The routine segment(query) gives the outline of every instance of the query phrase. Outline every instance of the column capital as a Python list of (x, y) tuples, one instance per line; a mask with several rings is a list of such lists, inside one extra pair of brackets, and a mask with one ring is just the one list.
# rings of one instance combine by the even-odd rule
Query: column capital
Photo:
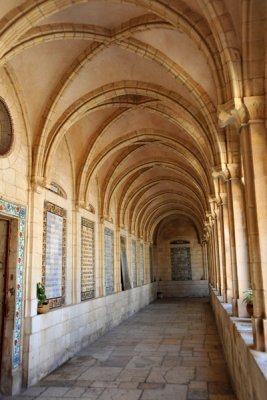
[(215, 179), (220, 179), (224, 182), (226, 182), (230, 177), (230, 173), (226, 165), (225, 164), (223, 165), (214, 166), (212, 169), (212, 178)]
[(223, 104), (219, 105), (217, 110), (219, 126), (221, 128), (228, 126), (234, 126), (238, 131), (242, 126), (242, 125), (247, 123), (249, 119), (248, 112), (246, 107), (243, 102), (241, 98), (234, 98)]
[(249, 118), (249, 122), (255, 120), (265, 120), (265, 97), (263, 96), (252, 96), (248, 97), (244, 97), (244, 103), (248, 112)]
[(265, 96), (249, 96), (251, 97), (238, 98), (234, 98), (223, 104), (219, 105), (217, 110), (219, 123), (219, 127), (223, 128), (227, 126), (233, 126), (239, 131), (244, 125), (258, 121), (265, 121)]
[(241, 179), (241, 167), (240, 163), (233, 163), (231, 164), (227, 164), (227, 168), (229, 172), (229, 180), (234, 179)]
[(219, 194), (221, 201), (221, 203), (222, 205), (227, 204), (228, 196), (226, 192), (222, 192)]
[(42, 176), (32, 176), (31, 182), (32, 190), (38, 193), (41, 193), (42, 189), (43, 189), (47, 186), (48, 182), (47, 183), (47, 178)]

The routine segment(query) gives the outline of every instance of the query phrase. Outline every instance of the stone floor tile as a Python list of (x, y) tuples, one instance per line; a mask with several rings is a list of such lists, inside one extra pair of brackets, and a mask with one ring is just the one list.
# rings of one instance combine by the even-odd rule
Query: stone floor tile
[(233, 395), (210, 395), (209, 398), (209, 400), (237, 400), (235, 396)]
[(84, 393), (86, 389), (82, 387), (74, 387), (76, 388), (72, 388), (68, 390), (69, 391), (65, 393), (64, 398), (70, 398), (68, 397), (76, 398), (80, 398)]
[(141, 395), (141, 400), (186, 400), (187, 394), (187, 386), (183, 385), (164, 385), (166, 386), (162, 389), (157, 389), (159, 390), (152, 389), (144, 390), (142, 396)]
[(226, 366), (213, 315), (209, 305), (205, 300), (193, 299), (164, 299), (151, 304), (124, 323), (115, 328), (92, 344), (86, 347), (58, 369), (50, 374), (35, 386), (25, 391), (22, 395), (5, 397), (2, 400), (27, 400), (57, 400), (62, 399), (75, 400), (79, 399), (100, 400), (236, 400), (229, 382)]
[(114, 356), (113, 354), (105, 361), (98, 362), (98, 365), (102, 367), (118, 367), (123, 368), (130, 362), (131, 358), (130, 356)]
[(0, 395), (0, 399), (7, 400), (33, 400), (37, 397), (35, 396), (23, 396), (23, 394), (19, 394), (21, 395), (13, 396), (8, 396)]
[(79, 377), (79, 379), (84, 380), (88, 379), (89, 380), (95, 380), (110, 381), (114, 381), (120, 373), (122, 369), (123, 368), (113, 367), (91, 367)]
[(210, 361), (202, 360), (195, 359), (195, 360), (184, 358), (184, 360), (182, 360), (181, 365), (187, 367), (209, 367), (210, 365)]
[(102, 394), (105, 389), (103, 388), (90, 388), (86, 390), (81, 397), (83, 399), (95, 400)]
[(68, 387), (49, 387), (44, 392), (43, 391), (39, 397), (41, 398), (46, 397), (53, 397), (60, 398), (64, 396), (65, 394), (69, 389)]
[(166, 382), (171, 383), (184, 384), (188, 384), (195, 376), (195, 369), (190, 367), (187, 367), (180, 366), (172, 368), (165, 375)]
[(163, 360), (163, 356), (158, 355), (156, 356), (150, 356), (149, 353), (144, 353), (146, 354), (139, 355), (132, 358), (127, 365), (127, 368), (135, 368), (157, 366), (161, 365), (161, 364)]
[(21, 392), (21, 396), (25, 397), (34, 396), (34, 397), (39, 395), (46, 390), (46, 387), (38, 386), (34, 386), (27, 389), (22, 394)]
[(125, 368), (117, 378), (117, 381), (122, 382), (145, 382), (150, 371), (150, 368)]
[(119, 382), (117, 381), (96, 381), (91, 384), (91, 388), (117, 388), (119, 386)]
[(99, 400), (137, 400), (139, 399), (141, 394), (141, 390), (135, 389), (105, 389), (105, 390), (102, 394), (98, 399)]
[(64, 378), (55, 380), (50, 379), (48, 380), (44, 380), (40, 381), (38, 385), (40, 386), (47, 387), (71, 387), (75, 384), (76, 380), (64, 380)]
[(182, 362), (183, 358), (182, 357), (172, 356), (166, 355), (163, 360), (161, 365), (164, 367), (173, 367), (180, 366)]
[(118, 388), (123, 389), (135, 389), (139, 388), (138, 385), (139, 387), (139, 383), (137, 382), (121, 382), (118, 386)]
[(150, 383), (146, 382), (148, 383), (141, 383), (138, 385), (138, 389), (144, 390), (148, 390), (149, 388), (149, 390), (154, 389), (154, 390), (159, 389), (164, 389), (165, 385), (166, 384), (160, 383)]

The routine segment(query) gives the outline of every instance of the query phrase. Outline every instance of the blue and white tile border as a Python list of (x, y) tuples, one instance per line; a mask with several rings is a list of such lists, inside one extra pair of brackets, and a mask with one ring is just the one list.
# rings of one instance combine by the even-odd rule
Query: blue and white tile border
[(4, 200), (0, 197), (0, 213), (9, 217), (18, 219), (19, 224), (18, 235), (18, 254), (17, 258), (16, 279), (16, 300), (14, 322), (14, 334), (12, 347), (13, 351), (13, 360), (12, 364), (13, 369), (17, 368), (20, 364), (21, 344), (22, 313), (23, 295), (23, 284), (24, 262), (25, 237), (26, 217), (26, 208), (21, 206)]

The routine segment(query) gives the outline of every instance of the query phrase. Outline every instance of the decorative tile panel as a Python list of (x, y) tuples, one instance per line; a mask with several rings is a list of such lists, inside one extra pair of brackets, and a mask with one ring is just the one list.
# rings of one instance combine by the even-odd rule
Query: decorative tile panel
[(188, 247), (174, 247), (172, 248), (171, 249), (171, 256), (172, 276), (172, 280), (177, 281), (193, 280), (192, 279), (191, 261), (190, 248)]
[(94, 223), (82, 217), (81, 222), (81, 301), (89, 299), (94, 298), (95, 294), (95, 263), (94, 232)]
[(140, 243), (140, 285), (144, 285), (144, 254), (143, 243)]
[(136, 257), (136, 241), (134, 240), (132, 240), (132, 276), (133, 288), (137, 287), (137, 274)]
[(9, 217), (18, 219), (19, 226), (18, 235), (18, 254), (16, 272), (16, 298), (14, 322), (13, 344), (12, 348), (13, 352), (12, 356), (13, 358), (13, 367), (14, 369), (18, 367), (20, 363), (21, 357), (21, 339), (22, 317), (23, 291), (23, 281), (24, 265), (25, 243), (26, 214), (26, 209), (16, 204), (5, 201), (0, 197), (0, 213)]
[(49, 202), (45, 202), (44, 211), (44, 221), (43, 244), (42, 273), (42, 280), (45, 286), (46, 295), (49, 300), (49, 304), (50, 308), (58, 307), (64, 304), (65, 294), (65, 275), (66, 253), (66, 211), (62, 208)]
[(114, 243), (113, 232), (110, 228), (105, 228), (104, 233), (104, 256), (105, 278), (105, 289), (106, 295), (114, 293)]

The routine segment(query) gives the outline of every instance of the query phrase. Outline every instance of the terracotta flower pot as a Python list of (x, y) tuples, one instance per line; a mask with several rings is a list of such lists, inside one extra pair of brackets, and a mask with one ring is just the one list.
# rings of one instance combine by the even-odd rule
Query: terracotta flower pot
[(247, 304), (246, 307), (248, 315), (251, 317), (253, 316), (253, 304)]
[(45, 304), (38, 305), (37, 312), (39, 314), (47, 313), (49, 310), (49, 303)]

